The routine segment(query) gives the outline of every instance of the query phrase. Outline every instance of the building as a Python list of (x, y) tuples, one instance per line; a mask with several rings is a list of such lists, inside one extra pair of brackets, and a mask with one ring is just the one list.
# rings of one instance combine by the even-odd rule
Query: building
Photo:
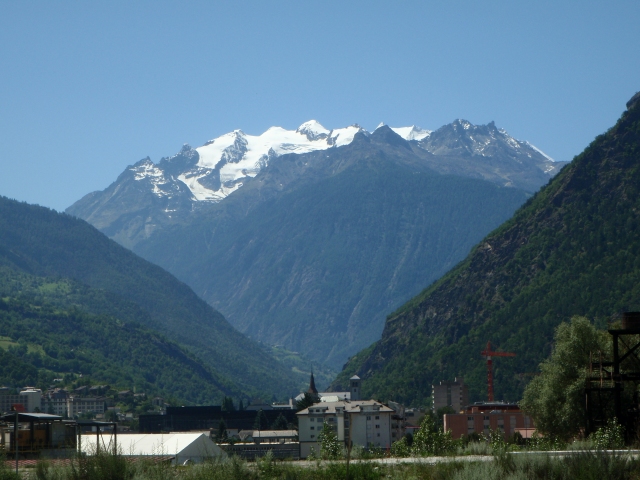
[(359, 376), (355, 375), (350, 378), (350, 399), (353, 400), (360, 400), (360, 394), (361, 380)]
[[(19, 455), (38, 454), (44, 450), (59, 451), (65, 448), (75, 452), (76, 444), (76, 427), (74, 423), (62, 421), (62, 417), (43, 413), (23, 413), (13, 412), (0, 417), (1, 424), (0, 429), (0, 449), (7, 453), (16, 452), (16, 437)], [(18, 423), (18, 436), (14, 434), (16, 416)]]
[(67, 391), (64, 389), (56, 388), (47, 391), (43, 396), (42, 401), (42, 408), (43, 412), (64, 417), (68, 417), (67, 412), (67, 400), (69, 396)]
[(391, 416), (395, 413), (392, 409), (381, 403), (371, 400), (354, 401), (320, 402), (297, 413), (299, 426), (300, 458), (307, 458), (312, 450), (319, 453), (320, 449), (318, 438), (325, 424), (329, 425), (335, 432), (339, 440), (348, 443), (350, 438), (352, 444), (368, 447), (390, 448), (392, 442), (391, 431)]
[(298, 434), (297, 430), (241, 430), (237, 435), (240, 441), (250, 441), (256, 443), (274, 443), (297, 442)]
[[(216, 430), (223, 418), (226, 424), (227, 430), (244, 430), (253, 429), (258, 412), (247, 410), (227, 412), (223, 412), (220, 406), (188, 406), (184, 407), (166, 407), (166, 414), (144, 414), (139, 416), (139, 426), (140, 432), (171, 432), (201, 430)], [(280, 415), (284, 416), (288, 423), (293, 423), (296, 417), (294, 409), (273, 409), (271, 410), (263, 410), (261, 414), (266, 421), (265, 425), (269, 428), (274, 424)]]
[(81, 414), (104, 414), (106, 410), (105, 397), (84, 397), (70, 396), (67, 400), (67, 415), (69, 418), (73, 418)]
[(474, 433), (487, 435), (494, 430), (500, 430), (506, 439), (513, 435), (517, 431), (529, 432), (534, 426), (533, 420), (522, 412), (517, 404), (510, 404), (499, 402), (494, 402), (490, 403), (478, 403), (468, 406), (463, 414), (444, 414), (444, 427), (445, 431), (451, 431), (452, 439), (457, 439), (465, 435), (469, 435)]
[(298, 459), (300, 452), (299, 444), (296, 430), (244, 430), (239, 432), (237, 436), (241, 443), (229, 444), (220, 444), (221, 448), (230, 455), (235, 455), (250, 460), (254, 460), (263, 456), (270, 452), (273, 458), (288, 459)]
[(22, 391), (17, 394), (12, 393), (10, 389), (6, 387), (0, 387), (0, 413), (10, 412), (14, 406), (26, 412), (40, 412), (42, 408), (42, 390), (30, 387), (25, 387)]
[(406, 431), (407, 421), (406, 423), (405, 409), (403, 405), (397, 402), (389, 401), (388, 405), (393, 411), (391, 418), (391, 439), (392, 443), (401, 439), (405, 435)]
[(460, 412), (464, 410), (465, 406), (469, 404), (468, 395), (468, 388), (461, 377), (456, 377), (453, 382), (441, 381), (439, 385), (432, 385), (432, 403), (434, 413), (444, 407), (450, 407), (456, 412)]
[[(343, 400), (350, 400), (359, 399), (359, 389), (360, 377), (355, 376), (350, 379), (351, 391), (347, 392), (318, 392), (315, 383), (313, 372), (311, 372), (309, 389), (305, 392), (301, 393), (292, 400), (290, 400), (290, 404), (293, 406), (294, 400), (296, 403), (302, 400), (307, 393), (316, 396), (320, 401), (333, 402)], [(356, 379), (355, 384), (357, 398), (352, 397), (354, 386), (354, 379)]]
[[(173, 465), (183, 465), (187, 463), (201, 463), (209, 459), (226, 457), (226, 453), (211, 440), (206, 433), (170, 433), (168, 434), (120, 434), (115, 437), (111, 434), (103, 434), (100, 438), (100, 448), (114, 448), (124, 456), (129, 457), (170, 458)], [(97, 437), (93, 435), (82, 435), (81, 440), (81, 452), (90, 455), (95, 454)]]

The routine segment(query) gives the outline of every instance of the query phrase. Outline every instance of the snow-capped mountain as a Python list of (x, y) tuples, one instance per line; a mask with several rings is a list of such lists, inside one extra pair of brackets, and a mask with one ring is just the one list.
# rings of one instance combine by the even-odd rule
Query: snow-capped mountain
[(531, 159), (541, 156), (549, 162), (556, 163), (552, 158), (528, 142), (517, 140), (509, 135), (504, 129), (498, 129), (493, 121), (486, 125), (474, 125), (464, 119), (458, 119), (450, 124), (444, 126), (420, 139), (420, 146), (435, 155), (474, 155), (486, 157), (494, 155), (500, 150), (514, 157), (523, 157)]
[(238, 129), (194, 149), (185, 145), (179, 153), (155, 164), (148, 158), (128, 167), (105, 191), (90, 193), (66, 211), (88, 221), (108, 236), (176, 275), (222, 313), (236, 328), (263, 341), (277, 343), (338, 367), (357, 350), (375, 341), (384, 323), (384, 316), (458, 262), (476, 242), (510, 216), (531, 194), (547, 182), (563, 162), (555, 162), (527, 143), (514, 139), (493, 124), (478, 127), (460, 119), (435, 131), (412, 127), (390, 127), (383, 124), (370, 133), (357, 125), (331, 130), (312, 120), (291, 131), (275, 126), (260, 135), (249, 135)]
[[(301, 154), (349, 145), (357, 134), (371, 135), (357, 124), (344, 128), (328, 130), (315, 120), (302, 123), (295, 131), (273, 126), (260, 135), (250, 135), (240, 130), (235, 130), (212, 140), (194, 150), (187, 146), (178, 154), (168, 159), (164, 159), (157, 165), (146, 159), (129, 168), (135, 180), (146, 184), (157, 197), (170, 197), (182, 191), (185, 185), (190, 193), (192, 201), (219, 202), (242, 186), (248, 178), (254, 177), (276, 157), (286, 154)], [(475, 126), (464, 120), (456, 121), (434, 132), (415, 126), (389, 128), (405, 140), (416, 142), (422, 148), (435, 155), (469, 155), (492, 156), (499, 152), (505, 152), (513, 158), (524, 156), (528, 158), (541, 157), (549, 163), (542, 170), (549, 171), (554, 169), (554, 160), (527, 142), (522, 142), (511, 137), (503, 130), (498, 130), (493, 123), (482, 126)], [(183, 168), (178, 170), (172, 167), (178, 162)]]
[(355, 143), (356, 138), (385, 144), (393, 150), (387, 153), (401, 163), (407, 162), (417, 169), (428, 168), (437, 172), (482, 179), (505, 186), (511, 186), (533, 192), (548, 181), (565, 163), (554, 161), (534, 146), (515, 139), (493, 124), (475, 126), (464, 120), (457, 120), (434, 131), (423, 129), (417, 126), (391, 127), (381, 124), (371, 133), (356, 124), (345, 128), (328, 129), (312, 119), (293, 131), (273, 126), (260, 135), (250, 135), (239, 129), (216, 138), (195, 149), (186, 144), (176, 155), (161, 159), (157, 164), (146, 158), (129, 167), (104, 192), (92, 192), (68, 208), (67, 212), (88, 221), (119, 242), (130, 247), (165, 225), (183, 220), (197, 211), (220, 202), (244, 186), (280, 157), (289, 154), (299, 157), (305, 168), (291, 168), (296, 163), (285, 163), (277, 176), (268, 176), (270, 183), (284, 189), (287, 183), (311, 175), (318, 178), (336, 171), (334, 167), (325, 166), (313, 152), (338, 152)]
[(311, 120), (302, 124), (297, 130), (293, 131), (278, 127), (272, 127), (262, 134), (257, 136), (249, 135), (239, 130), (223, 135), (196, 149), (199, 159), (194, 168), (176, 177), (189, 188), (195, 200), (202, 201), (219, 201), (242, 186), (246, 177), (253, 177), (275, 157), (288, 153), (301, 154), (347, 145), (352, 142), (355, 134), (364, 130), (357, 125), (335, 130), (328, 130), (315, 120)]

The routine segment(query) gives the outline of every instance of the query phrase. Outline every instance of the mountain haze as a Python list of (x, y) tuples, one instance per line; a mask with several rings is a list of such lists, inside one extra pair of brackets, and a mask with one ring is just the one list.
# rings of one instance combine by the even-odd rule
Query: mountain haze
[(386, 315), (456, 264), (478, 240), (506, 219), (565, 163), (554, 162), (529, 144), (514, 139), (494, 125), (476, 126), (457, 120), (452, 128), (457, 139), (445, 128), (431, 132), (414, 127), (392, 128), (382, 124), (372, 134), (356, 126), (330, 131), (313, 121), (302, 125), (295, 133), (273, 128), (262, 134), (267, 140), (278, 139), (273, 147), (238, 130), (197, 149), (186, 147), (177, 155), (155, 165), (147, 159), (126, 170), (107, 190), (88, 195), (66, 211), (85, 218), (111, 237), (173, 273), (223, 314), (232, 324), (252, 338), (310, 355), (315, 360), (339, 368), (350, 355), (379, 338)]
[(498, 359), (494, 364), (494, 386), (497, 399), (518, 400), (529, 375), (550, 352), (554, 328), (574, 315), (584, 315), (602, 324), (620, 312), (640, 309), (640, 102), (631, 102), (615, 126), (594, 141), (510, 219), (478, 244), (466, 259), (443, 277), (388, 317), (381, 340), (352, 358), (333, 384), (334, 389), (343, 387), (354, 372), (362, 377), (365, 395), (417, 404), (427, 404), (433, 382), (461, 376), (470, 384), (471, 400), (486, 399), (486, 367), (479, 353), (489, 340), (496, 349), (517, 353), (515, 358)]

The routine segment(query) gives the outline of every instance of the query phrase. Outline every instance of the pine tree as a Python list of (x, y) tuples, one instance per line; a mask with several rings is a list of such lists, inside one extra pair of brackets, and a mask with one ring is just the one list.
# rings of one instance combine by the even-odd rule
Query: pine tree
[(226, 423), (224, 419), (220, 419), (216, 436), (216, 443), (226, 443), (228, 440), (228, 435), (226, 427)]

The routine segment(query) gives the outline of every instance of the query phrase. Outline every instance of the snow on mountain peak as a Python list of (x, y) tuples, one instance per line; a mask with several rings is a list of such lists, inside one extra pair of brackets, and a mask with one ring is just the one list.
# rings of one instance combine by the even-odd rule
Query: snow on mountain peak
[[(187, 186), (194, 201), (220, 201), (243, 185), (248, 178), (254, 177), (276, 157), (287, 154), (301, 154), (349, 145), (359, 132), (369, 133), (356, 124), (343, 128), (328, 130), (316, 120), (310, 120), (300, 125), (295, 131), (276, 126), (271, 127), (260, 135), (250, 135), (238, 129), (220, 136), (193, 150), (186, 144), (176, 158), (186, 158), (194, 161), (167, 162), (156, 165), (148, 159), (142, 161), (131, 167), (135, 180), (146, 180), (152, 182), (156, 195), (167, 195), (169, 184), (178, 181)], [(479, 127), (459, 118), (452, 123), (453, 130), (468, 137), (471, 141), (471, 153), (485, 155), (485, 149), (499, 137), (514, 149), (529, 148), (528, 152), (535, 155), (534, 150), (549, 160), (554, 161), (532, 145), (515, 140), (504, 131), (496, 129), (494, 124)], [(413, 125), (408, 127), (390, 127), (394, 132), (407, 141), (421, 141), (420, 145), (433, 153), (446, 146), (439, 147), (431, 144), (438, 139), (441, 131), (433, 132)], [(376, 129), (385, 125), (382, 121)]]
[[(346, 145), (352, 142), (356, 133), (362, 129), (356, 125), (341, 129), (328, 130), (314, 119), (304, 123), (294, 132), (275, 125), (260, 135), (255, 136), (246, 134), (240, 130), (225, 134), (196, 149), (199, 159), (196, 167), (197, 171), (181, 175), (177, 178), (187, 185), (196, 199), (218, 201), (242, 185), (242, 179), (256, 176), (259, 171), (267, 165), (272, 158), (286, 154), (301, 154)], [(215, 172), (218, 181), (211, 181), (211, 172)]]
[(304, 135), (311, 141), (328, 137), (330, 131), (328, 130), (315, 120), (311, 120), (304, 123), (295, 131)]
[(414, 140), (419, 141), (429, 136), (432, 132), (413, 125), (409, 127), (391, 127), (392, 130), (407, 141)]

